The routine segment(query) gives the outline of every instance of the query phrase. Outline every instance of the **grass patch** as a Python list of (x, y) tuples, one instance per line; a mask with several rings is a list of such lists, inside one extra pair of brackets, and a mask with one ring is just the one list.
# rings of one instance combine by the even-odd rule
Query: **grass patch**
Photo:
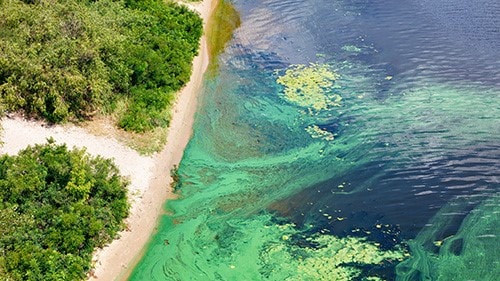
[(82, 126), (90, 133), (94, 135), (104, 136), (113, 138), (144, 155), (151, 155), (162, 150), (166, 143), (168, 132), (168, 127), (158, 127), (146, 132), (138, 133), (127, 131), (118, 128), (114, 125), (117, 121), (116, 117), (110, 116), (97, 116), (94, 120), (83, 123)]

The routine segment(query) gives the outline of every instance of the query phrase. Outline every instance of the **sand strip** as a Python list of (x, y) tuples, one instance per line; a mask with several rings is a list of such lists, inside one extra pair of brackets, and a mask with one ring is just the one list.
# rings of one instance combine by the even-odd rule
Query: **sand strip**
[[(198, 95), (202, 88), (203, 76), (209, 61), (205, 35), (201, 40), (199, 55), (193, 60), (193, 69), (189, 83), (184, 87), (178, 95), (168, 133), (167, 144), (161, 152), (151, 156), (143, 156), (111, 137), (93, 135), (84, 129), (73, 125), (65, 125), (49, 126), (41, 122), (27, 121), (19, 117), (3, 118), (2, 123), (2, 139), (3, 144), (0, 149), (0, 153), (15, 154), (29, 145), (45, 143), (47, 138), (52, 137), (60, 144), (65, 143), (70, 147), (85, 147), (90, 154), (114, 159), (122, 175), (129, 177), (132, 207), (130, 216), (127, 220), (128, 229), (119, 233), (120, 237), (104, 248), (97, 251), (94, 256), (95, 268), (89, 280), (124, 280), (141, 257), (143, 249), (150, 237), (155, 231), (159, 218), (163, 213), (163, 205), (166, 200), (173, 197), (170, 188), (170, 170), (180, 162), (185, 148), (191, 136)], [(205, 0), (200, 3), (187, 4), (189, 7), (199, 12), (203, 19), (205, 28), (208, 19), (215, 7), (216, 0)]]

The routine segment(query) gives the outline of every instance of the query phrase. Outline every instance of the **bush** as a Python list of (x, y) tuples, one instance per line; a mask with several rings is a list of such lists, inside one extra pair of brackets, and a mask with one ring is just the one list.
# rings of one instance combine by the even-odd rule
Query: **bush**
[(0, 280), (83, 280), (91, 266), (92, 253), (96, 247), (101, 247), (112, 240), (124, 226), (123, 220), (127, 217), (129, 207), (126, 194), (126, 183), (120, 176), (116, 167), (111, 161), (98, 157), (91, 157), (83, 150), (69, 150), (63, 145), (56, 145), (50, 140), (48, 144), (29, 147), (15, 156), (1, 156), (0, 161), (0, 251), (3, 255), (0, 259)]
[(130, 104), (120, 120), (119, 126), (127, 130), (138, 132), (143, 132), (148, 131), (156, 127), (168, 127), (170, 114), (164, 109), (169, 107), (174, 97), (173, 94), (164, 93), (157, 90), (150, 90), (142, 88), (137, 88), (132, 91), (132, 97), (130, 101)]
[[(29, 116), (43, 118), (54, 123), (91, 118), (96, 112), (110, 112), (117, 101), (130, 98), (136, 88), (162, 92), (168, 95), (178, 90), (189, 80), (192, 60), (197, 53), (199, 39), (202, 33), (202, 22), (199, 16), (182, 6), (160, 0), (122, 2), (110, 0), (84, 1), (71, 0), (41, 1), (13, 1), (0, 1), (0, 99), (3, 109), (10, 111), (22, 111)], [(148, 111), (148, 108), (138, 108), (142, 104), (132, 103), (130, 113)], [(148, 116), (139, 115), (134, 119), (141, 123), (151, 123)], [(144, 126), (124, 126), (125, 129), (133, 130)], [(167, 122), (157, 122), (157, 126), (164, 126)], [(168, 102), (162, 110), (168, 112)]]

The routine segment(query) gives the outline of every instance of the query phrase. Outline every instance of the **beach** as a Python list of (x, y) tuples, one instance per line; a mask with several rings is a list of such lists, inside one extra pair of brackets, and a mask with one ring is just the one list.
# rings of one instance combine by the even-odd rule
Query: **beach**
[[(13, 155), (30, 145), (46, 143), (47, 138), (51, 137), (59, 144), (65, 144), (69, 147), (85, 148), (89, 154), (113, 159), (123, 176), (130, 180), (129, 193), (131, 204), (130, 214), (126, 221), (127, 229), (119, 233), (119, 237), (102, 249), (98, 249), (94, 254), (93, 260), (94, 268), (89, 276), (89, 280), (119, 280), (126, 279), (130, 271), (141, 256), (143, 248), (154, 231), (159, 217), (163, 214), (163, 205), (166, 200), (174, 197), (170, 188), (171, 179), (170, 170), (179, 163), (182, 158), (184, 150), (192, 134), (192, 127), (197, 106), (197, 98), (203, 83), (203, 76), (209, 61), (205, 35), (201, 39), (199, 54), (194, 58), (191, 78), (187, 85), (179, 92), (173, 109), (172, 118), (168, 131), (167, 142), (161, 151), (150, 156), (144, 156), (114, 138), (112, 134), (104, 135), (97, 135), (85, 128), (74, 125), (49, 125), (43, 122), (26, 120), (16, 115), (6, 117), (2, 120), (1, 145), (0, 153)], [(214, 7), (214, 0), (204, 0), (203, 2), (186, 4), (191, 8), (199, 12), (204, 22), (204, 27)]]

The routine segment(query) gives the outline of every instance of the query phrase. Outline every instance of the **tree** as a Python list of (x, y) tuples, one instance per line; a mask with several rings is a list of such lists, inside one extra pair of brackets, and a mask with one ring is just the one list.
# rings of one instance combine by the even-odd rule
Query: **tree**
[[(197, 53), (199, 41), (202, 33), (202, 22), (199, 16), (183, 6), (162, 0), (140, 1), (120, 1), (108, 0), (86, 1), (69, 0), (43, 1), (12, 1), (0, 1), (0, 106), (7, 111), (21, 111), (32, 117), (43, 118), (54, 123), (90, 119), (97, 113), (113, 113), (117, 103), (129, 105), (119, 123), (125, 130), (140, 131), (152, 130), (155, 126), (168, 126), (168, 113), (175, 93), (189, 80), (192, 60)], [(152, 105), (144, 100), (158, 100), (162, 102)], [(144, 125), (134, 126), (133, 121)]]
[(126, 181), (120, 176), (116, 167), (111, 161), (98, 157), (92, 157), (83, 150), (76, 149), (68, 150), (65, 145), (56, 145), (52, 139), (46, 144), (27, 148), (15, 156), (1, 156), (0, 161), (0, 277), (6, 280), (79, 280), (85, 278), (86, 272), (90, 269), (92, 253), (96, 247), (101, 247), (112, 240), (124, 226), (123, 220), (127, 217), (129, 205), (127, 201)]

